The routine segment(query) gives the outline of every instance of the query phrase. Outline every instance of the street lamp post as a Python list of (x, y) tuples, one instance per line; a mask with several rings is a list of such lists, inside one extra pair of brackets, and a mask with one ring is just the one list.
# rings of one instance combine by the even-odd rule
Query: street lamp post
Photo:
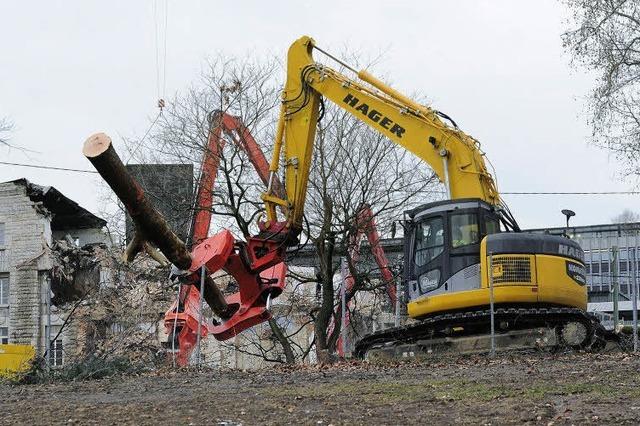
[(562, 208), (561, 213), (566, 216), (566, 226), (568, 232), (570, 218), (576, 215), (577, 214), (573, 211), (568, 209), (563, 209)]

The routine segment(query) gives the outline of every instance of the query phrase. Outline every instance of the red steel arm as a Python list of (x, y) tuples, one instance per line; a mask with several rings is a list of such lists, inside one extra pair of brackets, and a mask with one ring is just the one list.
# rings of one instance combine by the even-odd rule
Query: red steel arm
[[(250, 132), (244, 125), (239, 117), (235, 117), (222, 111), (217, 111), (212, 114), (212, 127), (209, 133), (208, 144), (203, 156), (201, 174), (196, 199), (196, 210), (193, 224), (192, 241), (196, 244), (207, 238), (211, 222), (212, 194), (219, 165), (225, 143), (224, 134), (246, 153), (263, 183), (268, 186), (269, 174), (269, 164), (263, 152)], [(283, 197), (284, 192), (282, 184), (276, 177), (272, 183), (273, 189), (277, 196)]]
[[(250, 132), (242, 123), (241, 119), (230, 115), (222, 111), (215, 111), (211, 117), (211, 127), (208, 138), (207, 148), (203, 155), (201, 171), (197, 190), (191, 238), (194, 245), (216, 238), (221, 241), (209, 245), (213, 248), (228, 246), (234, 240), (229, 233), (208, 239), (212, 215), (213, 191), (222, 153), (227, 139), (233, 142), (246, 153), (263, 183), (267, 186), (269, 177), (269, 165), (264, 154)], [(168, 333), (177, 343), (176, 359), (179, 366), (186, 366), (197, 341), (197, 333), (199, 318), (199, 289), (194, 285), (186, 285), (181, 287), (179, 299), (180, 303), (175, 302), (165, 314), (165, 327)], [(279, 264), (259, 274), (263, 281), (283, 280), (286, 268), (284, 264)], [(212, 331), (217, 337), (228, 338), (236, 333), (216, 334), (217, 329), (208, 323), (201, 326), (201, 339)], [(283, 197), (284, 191), (281, 183), (275, 175), (271, 186), (277, 195)], [(248, 304), (238, 296), (232, 301), (241, 305)], [(263, 320), (261, 316), (256, 315), (253, 320), (257, 323)], [(176, 329), (176, 336), (172, 336), (174, 325)], [(200, 251), (196, 248), (193, 255)]]
[(379, 268), (383, 279), (386, 285), (386, 290), (393, 306), (396, 301), (396, 289), (394, 277), (389, 267), (389, 262), (384, 251), (381, 246), (380, 241), (380, 237), (375, 222), (372, 211), (369, 205), (365, 204), (360, 209), (357, 220), (360, 225), (364, 226), (368, 241), (371, 247), (372, 253)]
[[(366, 234), (368, 240), (371, 247), (372, 253), (379, 268), (383, 279), (386, 285), (386, 291), (393, 307), (396, 302), (396, 289), (394, 277), (389, 267), (389, 263), (385, 253), (380, 244), (380, 238), (371, 207), (367, 204), (363, 204), (358, 210), (355, 221), (356, 231), (350, 238), (348, 251), (353, 264), (357, 264), (360, 258), (360, 247), (363, 235)], [(355, 283), (353, 275), (349, 273), (345, 279), (346, 291), (351, 292)], [(344, 357), (344, 344), (341, 336), (338, 340), (337, 348), (339, 356)], [(345, 327), (350, 323), (350, 316), (348, 308), (345, 314)], [(333, 321), (329, 327), (328, 333), (332, 334), (334, 327)]]
[[(356, 233), (351, 237), (349, 247), (349, 254), (354, 264), (358, 262), (360, 257), (360, 245), (363, 234), (366, 234), (368, 240), (375, 260), (380, 270), (383, 280), (386, 285), (386, 291), (393, 306), (396, 301), (396, 289), (394, 277), (389, 267), (389, 262), (383, 249), (380, 243), (380, 237), (371, 208), (368, 204), (363, 204), (359, 209), (356, 218)], [(350, 273), (346, 279), (346, 290), (351, 291), (355, 282), (354, 278)]]
[(196, 202), (196, 208), (192, 230), (191, 241), (196, 244), (203, 240), (208, 236), (212, 214), (211, 209), (213, 200), (212, 194), (219, 165), (220, 159), (220, 155), (224, 147), (225, 140), (221, 138), (223, 128), (220, 123), (211, 129), (208, 140), (208, 145), (203, 155), (202, 166), (201, 173), (197, 189)]

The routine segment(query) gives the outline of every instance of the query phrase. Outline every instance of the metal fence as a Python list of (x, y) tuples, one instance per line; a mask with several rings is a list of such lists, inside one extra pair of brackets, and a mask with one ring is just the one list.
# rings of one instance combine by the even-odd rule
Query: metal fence
[(612, 301), (612, 296), (604, 300), (605, 295), (612, 295), (615, 289), (615, 285), (618, 285), (620, 300), (631, 300), (632, 296), (634, 271), (640, 271), (638, 250), (640, 243), (640, 236), (636, 230), (625, 235), (617, 236), (602, 236), (575, 237), (576, 241), (581, 245), (585, 253), (585, 263), (587, 275), (587, 284), (590, 294), (590, 299), (595, 302)]
[[(620, 314), (630, 308), (632, 321), (633, 348), (634, 352), (638, 350), (638, 277), (640, 269), (638, 262), (638, 248), (640, 241), (638, 230), (629, 230), (615, 236), (597, 236), (576, 238), (585, 252), (585, 263), (587, 275), (587, 283), (591, 302), (611, 302), (614, 328), (619, 324)], [(626, 305), (626, 309), (620, 309), (622, 305)], [(609, 311), (609, 306), (604, 310)]]

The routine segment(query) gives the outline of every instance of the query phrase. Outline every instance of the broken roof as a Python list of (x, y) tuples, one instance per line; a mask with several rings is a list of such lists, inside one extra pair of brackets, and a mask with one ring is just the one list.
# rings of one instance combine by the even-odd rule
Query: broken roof
[(23, 186), (26, 188), (26, 193), (33, 202), (40, 202), (52, 215), (52, 219), (51, 226), (52, 230), (99, 228), (106, 226), (106, 221), (83, 208), (79, 204), (65, 196), (53, 186), (43, 186), (31, 183), (26, 178), (21, 178), (13, 181), (5, 182)]

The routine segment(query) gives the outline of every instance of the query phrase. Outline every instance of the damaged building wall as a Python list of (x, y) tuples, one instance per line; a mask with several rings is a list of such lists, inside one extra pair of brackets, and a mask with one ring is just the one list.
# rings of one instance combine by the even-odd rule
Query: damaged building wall
[[(56, 239), (70, 235), (75, 246), (90, 242), (107, 241), (102, 229), (106, 222), (83, 209), (54, 188), (35, 185), (23, 179), (0, 183), (0, 225), (3, 231), (0, 237), (0, 277), (7, 279), (9, 296), (6, 304), (0, 306), (0, 331), (7, 333), (9, 343), (32, 345), (41, 356), (46, 346), (48, 290), (48, 280), (57, 261)], [(54, 346), (63, 347), (72, 352), (77, 340), (77, 326), (71, 323), (63, 332)], [(51, 337), (54, 338), (68, 315), (68, 307), (57, 308), (53, 306), (51, 313)]]
[[(4, 223), (4, 241), (0, 248), (4, 259), (0, 273), (9, 277), (9, 296), (8, 305), (0, 307), (0, 327), (7, 327), (10, 343), (37, 345), (42, 337), (39, 325), (41, 314), (41, 292), (38, 267), (47, 248), (47, 240), (51, 235), (49, 219), (44, 215), (42, 210), (29, 199), (25, 187), (10, 182), (0, 184), (0, 223)], [(51, 265), (40, 265), (44, 267)]]
[[(163, 325), (164, 313), (175, 297), (166, 278), (168, 271), (139, 261), (132, 265), (120, 265), (119, 254), (99, 247), (108, 240), (102, 228), (106, 223), (64, 196), (54, 188), (35, 185), (22, 180), (0, 183), (0, 279), (8, 278), (10, 298), (4, 306), (0, 296), (0, 338), (6, 335), (10, 343), (32, 344), (41, 356), (46, 346), (49, 278), (54, 292), (54, 305), (51, 310), (51, 338), (55, 337), (74, 308), (73, 320), (68, 322), (54, 347), (66, 359), (71, 356), (105, 352), (120, 354), (140, 353), (140, 357), (155, 356), (160, 349), (160, 343), (167, 340)], [(220, 343), (211, 338), (204, 340), (203, 351), (205, 362), (210, 365), (245, 369), (269, 365), (267, 359), (283, 359), (283, 354), (268, 324), (260, 324), (230, 342)], [(289, 334), (301, 328), (290, 341), (300, 348), (306, 348), (313, 340), (313, 329), (308, 313), (317, 303), (315, 283), (300, 284), (290, 281), (284, 294), (273, 302), (278, 324)], [(303, 268), (298, 274), (316, 276), (312, 268)], [(82, 295), (99, 288), (101, 293), (83, 299)], [(314, 362), (315, 351), (310, 351), (304, 362)], [(251, 355), (266, 349), (265, 359)], [(363, 295), (358, 297), (360, 307), (364, 306)], [(388, 318), (376, 318), (381, 322), (389, 322)]]

